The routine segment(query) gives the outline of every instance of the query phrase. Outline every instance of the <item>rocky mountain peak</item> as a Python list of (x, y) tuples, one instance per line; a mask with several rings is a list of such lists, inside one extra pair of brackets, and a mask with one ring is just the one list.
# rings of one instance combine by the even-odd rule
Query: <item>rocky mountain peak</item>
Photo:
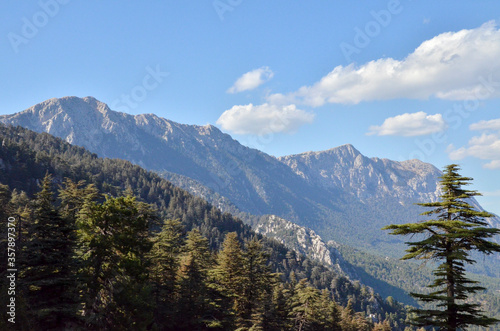
[(107, 120), (109, 127), (110, 117), (110, 110), (108, 106), (92, 97), (81, 98), (71, 96), (60, 98), (53, 98), (33, 106), (23, 111), (13, 115), (6, 115), (0, 116), (0, 122), (15, 124), (27, 127), (39, 132), (47, 132), (56, 136), (69, 135), (75, 128), (73, 124), (83, 122), (100, 126)]
[[(400, 162), (383, 159), (366, 157), (352, 145), (348, 144), (324, 151), (304, 153), (276, 158), (254, 149), (244, 146), (212, 125), (189, 125), (177, 123), (153, 114), (131, 115), (114, 111), (105, 104), (92, 97), (81, 98), (67, 97), (58, 99), (50, 99), (17, 114), (0, 116), (0, 121), (7, 124), (18, 125), (40, 132), (48, 132), (73, 144), (83, 146), (92, 152), (104, 157), (125, 159), (151, 170), (175, 175), (179, 178), (176, 184), (186, 189), (197, 189), (201, 185), (227, 199), (242, 211), (258, 215), (273, 214), (312, 229), (327, 240), (333, 239), (346, 242), (356, 241), (356, 245), (375, 246), (388, 251), (392, 250), (392, 241), (380, 233), (380, 228), (387, 224), (413, 219), (418, 212), (413, 203), (436, 201), (439, 195), (437, 184), (440, 171), (431, 165), (415, 160)], [(357, 233), (363, 233), (363, 244), (357, 241)]]
[(350, 193), (363, 201), (373, 198), (394, 198), (402, 204), (407, 204), (408, 200), (421, 199), (433, 201), (437, 199), (439, 191), (435, 184), (441, 172), (433, 166), (418, 160), (398, 162), (385, 159), (369, 158), (361, 154), (354, 146), (349, 144), (319, 152), (310, 152), (283, 157), (279, 159), (292, 168), (296, 174), (322, 187), (341, 189)]
[(348, 157), (355, 158), (362, 154), (361, 153), (361, 152), (355, 148), (352, 144), (345, 144), (334, 148), (332, 148), (326, 151), (327, 152), (336, 153), (334, 154), (345, 156), (343, 157)]

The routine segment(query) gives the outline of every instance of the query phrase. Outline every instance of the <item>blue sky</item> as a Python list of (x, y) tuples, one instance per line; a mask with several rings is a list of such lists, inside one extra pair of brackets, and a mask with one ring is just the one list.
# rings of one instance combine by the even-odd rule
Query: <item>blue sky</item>
[(328, 149), (350, 142), (365, 155), (400, 160), (419, 158), (440, 168), (452, 162), (460, 163), (464, 174), (475, 178), (473, 188), (486, 194), (480, 201), (487, 210), (500, 214), (500, 14), (500, 2), (483, 0), (480, 5), (471, 1), (272, 1), (226, 0), (184, 1), (94, 1), (61, 0), (21, 1), (8, 0), (0, 5), (0, 114), (15, 113), (47, 99), (72, 95), (81, 97), (93, 96), (109, 105), (113, 109), (133, 114), (152, 113), (185, 124), (214, 124), (244, 144), (276, 156)]

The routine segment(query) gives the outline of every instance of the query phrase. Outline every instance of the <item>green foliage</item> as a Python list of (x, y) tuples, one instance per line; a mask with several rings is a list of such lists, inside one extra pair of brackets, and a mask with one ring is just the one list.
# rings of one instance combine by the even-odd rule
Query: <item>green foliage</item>
[[(344, 259), (353, 266), (353, 271), (361, 282), (371, 287), (378, 293), (384, 297), (391, 296), (403, 303), (418, 307), (415, 299), (406, 294), (408, 293), (415, 292), (427, 292), (426, 285), (430, 284), (433, 280), (432, 268), (432, 263), (425, 265), (420, 265), (410, 260), (400, 261), (400, 260), (387, 257), (385, 258), (363, 252), (347, 246), (340, 246), (339, 249)], [(480, 282), (488, 290), (470, 295), (468, 301), (481, 304), (483, 310), (488, 312), (491, 317), (500, 318), (500, 279), (472, 274), (468, 274), (469, 277)], [(488, 330), (500, 330), (499, 324), (488, 328)], [(471, 327), (468, 330), (484, 330), (483, 328)], [(422, 302), (422, 307), (428, 306)]]
[(183, 329), (195, 329), (211, 322), (211, 319), (208, 313), (211, 311), (210, 302), (210, 295), (208, 287), (208, 270), (212, 267), (214, 263), (208, 247), (208, 243), (207, 239), (203, 237), (197, 229), (193, 229), (187, 235), (185, 247), (185, 251), (182, 255), (180, 266), (179, 265), (176, 281), (178, 285), (178, 302), (177, 306), (181, 316), (189, 316), (189, 319), (179, 319), (179, 327)]
[[(99, 328), (109, 328), (113, 327), (124, 328), (129, 327), (140, 328), (149, 324), (147, 314), (148, 302), (147, 265), (146, 255), (151, 247), (148, 230), (155, 220), (155, 214), (151, 207), (138, 201), (132, 196), (113, 198), (107, 197), (103, 204), (90, 201), (84, 204), (77, 217), (79, 249), (78, 254), (82, 264), (81, 273), (85, 286), (83, 290), (84, 304), (83, 315), (87, 324)], [(130, 295), (136, 293), (140, 295)]]
[(308, 330), (317, 329), (320, 322), (320, 318), (319, 313), (320, 309), (319, 302), (320, 295), (318, 290), (308, 285), (306, 279), (302, 279), (295, 285), (294, 294), (291, 299), (292, 301), (292, 319), (297, 330)]
[[(34, 271), (42, 266), (38, 261), (41, 256), (55, 263), (42, 270), (42, 279), (59, 291), (68, 269), (76, 283), (65, 294), (72, 303), (64, 306), (50, 305), (51, 296), (32, 296), (28, 286), (19, 296), (20, 321), (32, 331), (45, 320), (43, 314), (22, 314), (24, 301), (35, 300), (35, 305), (25, 305), (33, 312), (33, 307), (48, 305), (61, 317), (56, 328), (91, 329), (128, 329), (191, 330), (213, 328), (218, 329), (289, 330), (294, 327), (293, 311), (300, 313), (301, 299), (291, 300), (297, 297), (297, 284), (307, 278), (308, 284), (303, 293), (319, 293), (317, 289), (324, 290), (312, 300), (320, 312), (307, 312), (319, 329), (329, 329), (341, 324), (342, 308), (350, 300), (354, 313), (356, 323), (373, 325), (366, 317), (368, 310), (382, 320), (385, 314), (394, 309), (369, 289), (352, 282), (333, 271), (286, 248), (280, 243), (255, 234), (239, 220), (173, 186), (156, 175), (124, 161), (104, 159), (45, 134), (39, 134), (20, 128), (0, 127), (0, 138), (3, 142), (0, 154), (4, 168), (0, 175), (0, 183), (10, 186), (3, 194), (10, 199), (8, 211), (21, 216), (19, 245), (22, 249), (22, 262), (27, 266), (20, 280), (24, 284), (37, 284)], [(48, 171), (52, 175), (51, 185), (59, 184), (58, 196), (52, 188), (40, 191), (38, 185)], [(32, 248), (38, 242), (49, 249), (37, 255)], [(403, 326), (391, 323), (395, 330), (403, 330)], [(49, 228), (54, 240), (46, 238)], [(34, 195), (36, 204), (29, 203)], [(72, 309), (75, 302), (79, 309)], [(61, 262), (69, 257), (63, 266)]]
[(421, 259), (435, 261), (440, 263), (433, 272), (435, 278), (433, 283), (429, 286), (431, 293), (412, 293), (413, 296), (423, 302), (437, 304), (435, 309), (417, 309), (414, 324), (418, 326), (434, 326), (444, 330), (456, 330), (470, 325), (474, 325), (486, 327), (495, 324), (498, 320), (485, 316), (480, 309), (480, 304), (466, 302), (469, 296), (485, 289), (477, 284), (478, 282), (467, 278), (465, 274), (465, 265), (476, 263), (470, 256), (470, 251), (477, 251), (488, 255), (494, 252), (500, 252), (500, 245), (487, 240), (500, 232), (500, 229), (488, 228), (483, 218), (492, 216), (490, 213), (476, 211), (466, 200), (480, 194), (475, 191), (465, 190), (461, 186), (470, 184), (471, 178), (459, 175), (460, 168), (455, 164), (447, 166), (440, 182), (442, 189), (441, 202), (423, 203), (419, 205), (433, 209), (422, 214), (427, 216), (436, 215), (436, 219), (400, 225), (390, 225), (383, 229), (393, 230), (390, 234), (399, 235), (422, 235), (418, 241), (408, 243), (407, 254), (401, 259)]
[(58, 326), (71, 319), (77, 309), (74, 290), (76, 285), (75, 272), (72, 261), (73, 249), (75, 244), (74, 229), (72, 225), (60, 215), (54, 206), (54, 199), (52, 187), (52, 176), (48, 174), (43, 178), (40, 189), (33, 202), (33, 220), (28, 224), (22, 263), (20, 278), (29, 310), (30, 319), (37, 321), (35, 328), (42, 329), (50, 329)]
[(152, 288), (152, 293), (155, 301), (154, 320), (157, 325), (161, 325), (174, 318), (176, 313), (174, 302), (173, 300), (175, 292), (175, 283), (179, 266), (180, 252), (182, 251), (185, 240), (183, 236), (183, 227), (178, 220), (166, 220), (161, 231), (154, 235), (152, 239), (152, 248), (148, 254), (150, 261), (149, 272), (149, 276)]

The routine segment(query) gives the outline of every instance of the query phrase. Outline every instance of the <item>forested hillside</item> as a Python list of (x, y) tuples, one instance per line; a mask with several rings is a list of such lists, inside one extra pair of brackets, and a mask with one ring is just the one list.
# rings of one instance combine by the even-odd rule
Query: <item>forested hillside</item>
[[(369, 288), (348, 280), (322, 265), (294, 253), (275, 241), (256, 235), (250, 228), (228, 214), (224, 214), (201, 199), (196, 198), (156, 175), (126, 161), (105, 159), (46, 134), (38, 134), (25, 129), (0, 126), (0, 173), (3, 232), (6, 228), (6, 217), (16, 217), (18, 279), (16, 328), (28, 330), (41, 329), (63, 324), (78, 328), (105, 329), (115, 325), (117, 329), (145, 329), (153, 327), (168, 330), (217, 328), (224, 329), (248, 328), (271, 330), (305, 329), (384, 330), (390, 324), (394, 330), (403, 329), (406, 315), (402, 306), (392, 300), (384, 301)], [(2, 304), (7, 300), (5, 287), (2, 291)], [(7, 241), (2, 241), (2, 255), (6, 252)], [(4, 327), (8, 316), (2, 315)]]
[[(375, 256), (345, 245), (340, 245), (339, 250), (347, 262), (353, 265), (357, 273), (356, 278), (366, 285), (377, 289), (378, 293), (382, 294), (384, 297), (391, 296), (398, 300), (412, 304), (415, 304), (414, 299), (408, 297), (406, 293), (415, 292), (423, 292), (427, 291), (426, 286), (432, 283), (433, 277), (431, 269), (432, 265), (419, 264), (387, 257), (385, 258)], [(469, 301), (482, 304), (482, 308), (490, 317), (500, 318), (500, 279), (470, 273), (468, 276), (480, 282), (481, 286), (485, 287), (488, 290), (470, 296)], [(500, 330), (500, 325), (489, 327), (488, 330)], [(469, 330), (485, 330), (484, 328), (474, 327), (470, 327)], [(402, 295), (402, 290), (406, 291)]]
[[(151, 114), (133, 115), (112, 110), (104, 103), (92, 97), (65, 97), (46, 100), (16, 114), (0, 116), (0, 122), (24, 127), (39, 132), (47, 132), (75, 145), (82, 146), (102, 157), (125, 159), (146, 169), (162, 174), (179, 186), (196, 195), (206, 196), (212, 192), (218, 195), (211, 201), (219, 199), (228, 201), (242, 211), (256, 215), (275, 215), (313, 230), (326, 241), (330, 240), (360, 248), (382, 256), (399, 257), (405, 246), (403, 240), (390, 236), (380, 228), (388, 224), (413, 221), (420, 210), (414, 203), (419, 202), (436, 201), (439, 194), (437, 183), (440, 171), (432, 165), (416, 160), (400, 162), (366, 157), (352, 145), (344, 145), (324, 151), (304, 153), (277, 158), (256, 149), (248, 148), (212, 125), (203, 126), (182, 124)], [(498, 218), (491, 218), (492, 225), (497, 226), (500, 222)]]

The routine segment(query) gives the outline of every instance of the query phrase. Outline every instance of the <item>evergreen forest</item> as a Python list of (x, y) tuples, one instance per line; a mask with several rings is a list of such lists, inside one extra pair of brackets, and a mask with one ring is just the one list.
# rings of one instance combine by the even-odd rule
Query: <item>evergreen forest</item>
[[(14, 324), (8, 321), (10, 315), (4, 314), (0, 320), (0, 329), (27, 330), (356, 330), (410, 330), (408, 308), (389, 297), (385, 300), (371, 288), (340, 275), (335, 271), (290, 250), (278, 242), (256, 234), (243, 222), (176, 187), (157, 175), (123, 160), (104, 159), (47, 134), (40, 134), (18, 127), (0, 126), (0, 201), (2, 265), (7, 265), (8, 220), (15, 220), (16, 311)], [(7, 282), (3, 282), (0, 297), (4, 308), (10, 299)], [(2, 266), (0, 277), (5, 281), (7, 270)]]

